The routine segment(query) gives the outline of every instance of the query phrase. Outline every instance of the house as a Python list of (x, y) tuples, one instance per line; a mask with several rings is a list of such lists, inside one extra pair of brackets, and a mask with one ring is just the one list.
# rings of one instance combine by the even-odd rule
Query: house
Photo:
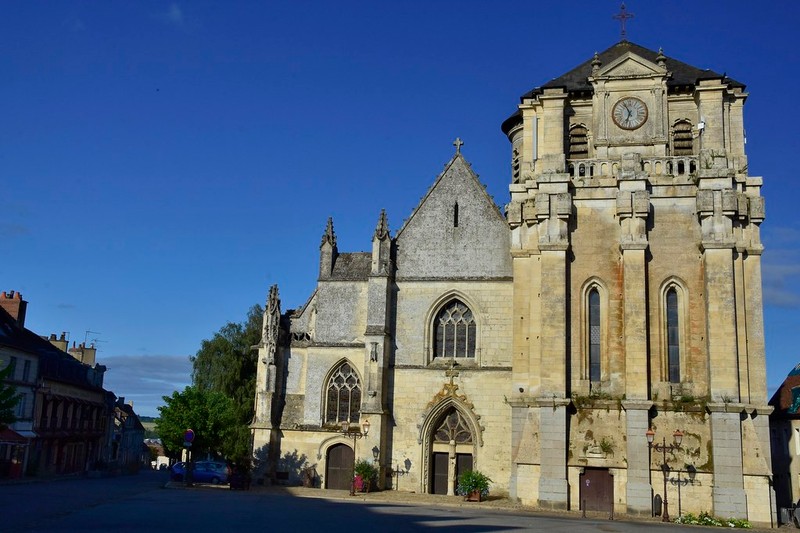
[(27, 453), (23, 470), (28, 475), (58, 475), (85, 471), (102, 457), (103, 439), (107, 423), (108, 411), (105, 404), (105, 391), (103, 387), (104, 366), (84, 364), (26, 328), (24, 324), (27, 305), (18, 293), (0, 293), (0, 349), (10, 357), (17, 357), (15, 375), (27, 400), (19, 405), (24, 415), (17, 424), (27, 439)]
[(768, 403), (775, 409), (770, 416), (770, 433), (772, 444), (772, 467), (774, 475), (774, 484), (777, 507), (790, 508), (800, 499), (800, 363), (790, 371)]

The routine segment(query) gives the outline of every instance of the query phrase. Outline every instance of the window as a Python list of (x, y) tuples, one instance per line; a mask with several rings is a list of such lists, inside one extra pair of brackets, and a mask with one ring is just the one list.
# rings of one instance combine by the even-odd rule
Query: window
[(27, 382), (28, 382), (30, 378), (30, 374), (31, 362), (30, 360), (25, 360), (24, 363), (23, 368), (22, 381)]
[(9, 380), (14, 380), (16, 376), (17, 357), (11, 355), (10, 360), (9, 365), (8, 365), (10, 369), (8, 377)]
[(19, 419), (26, 419), (26, 403), (27, 395), (21, 394), (17, 406), (17, 412), (16, 417)]
[(666, 297), (667, 357), (669, 381), (672, 383), (680, 383), (680, 335), (679, 320), (678, 297), (677, 290), (673, 287), (667, 290)]
[(601, 378), (601, 316), (600, 295), (598, 289), (595, 287), (588, 292), (588, 317), (589, 333), (588, 337), (589, 369), (589, 378), (591, 382), (599, 382)]
[(442, 418), (440, 425), (434, 433), (434, 442), (447, 443), (453, 441), (457, 444), (463, 444), (472, 443), (472, 435), (467, 422), (457, 409), (453, 408)]
[(679, 120), (673, 127), (673, 155), (677, 156), (688, 155), (693, 155), (693, 143), (692, 126), (690, 122), (686, 120)]
[(435, 336), (434, 357), (443, 358), (474, 358), (476, 346), (476, 324), (471, 310), (462, 302), (458, 300), (452, 300), (440, 311), (436, 317), (434, 325), (435, 329)]
[(349, 363), (345, 362), (340, 365), (332, 374), (328, 381), (326, 393), (325, 424), (337, 424), (343, 421), (358, 423), (361, 400), (361, 392), (360, 379)]
[(569, 148), (568, 159), (588, 159), (588, 133), (586, 128), (577, 124), (569, 129)]

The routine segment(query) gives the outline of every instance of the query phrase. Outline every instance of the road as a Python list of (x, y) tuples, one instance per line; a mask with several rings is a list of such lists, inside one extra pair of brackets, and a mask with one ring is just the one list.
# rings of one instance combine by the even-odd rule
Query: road
[(289, 532), (352, 531), (406, 532), (432, 530), (463, 533), (542, 531), (550, 533), (618, 532), (622, 533), (646, 531), (697, 532), (697, 528), (669, 524), (580, 519), (569, 517), (551, 517), (478, 508), (427, 506), (321, 498), (303, 498), (272, 491), (238, 491), (203, 489), (180, 490), (164, 488), (167, 473), (146, 471), (137, 475), (100, 479), (76, 479), (22, 484), (0, 485), (0, 532), (113, 532), (123, 531), (170, 532), (237, 531), (241, 530), (260, 531), (277, 530)]

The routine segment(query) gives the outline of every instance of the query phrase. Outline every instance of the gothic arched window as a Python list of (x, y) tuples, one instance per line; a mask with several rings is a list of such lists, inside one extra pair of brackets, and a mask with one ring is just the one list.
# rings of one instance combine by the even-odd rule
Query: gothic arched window
[(693, 143), (692, 126), (690, 122), (686, 120), (679, 120), (673, 127), (672, 136), (673, 134), (673, 155), (678, 156), (689, 155), (693, 155)]
[(457, 409), (451, 408), (442, 419), (438, 427), (435, 431), (433, 437), (433, 442), (447, 443), (454, 442), (457, 444), (465, 444), (472, 443), (472, 435), (467, 422)]
[(670, 383), (680, 383), (681, 379), (680, 374), (680, 333), (679, 318), (678, 295), (677, 291), (673, 286), (666, 292), (666, 326), (668, 375)]
[(593, 287), (588, 294), (588, 328), (589, 332), (588, 339), (588, 365), (589, 381), (598, 383), (601, 379), (601, 314), (600, 295), (597, 288)]
[(434, 357), (457, 358), (474, 358), (476, 347), (476, 323), (471, 310), (462, 302), (458, 300), (452, 300), (441, 309), (434, 320)]
[(326, 392), (325, 425), (337, 425), (343, 421), (358, 423), (361, 400), (361, 387), (358, 375), (349, 363), (344, 362), (333, 371), (327, 383)]

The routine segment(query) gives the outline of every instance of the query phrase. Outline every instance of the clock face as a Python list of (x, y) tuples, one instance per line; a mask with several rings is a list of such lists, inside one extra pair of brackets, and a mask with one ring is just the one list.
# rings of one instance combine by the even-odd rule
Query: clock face
[(612, 112), (613, 121), (621, 128), (627, 130), (633, 130), (638, 128), (644, 124), (648, 117), (648, 111), (647, 107), (643, 101), (637, 98), (631, 97), (621, 99), (615, 105)]

